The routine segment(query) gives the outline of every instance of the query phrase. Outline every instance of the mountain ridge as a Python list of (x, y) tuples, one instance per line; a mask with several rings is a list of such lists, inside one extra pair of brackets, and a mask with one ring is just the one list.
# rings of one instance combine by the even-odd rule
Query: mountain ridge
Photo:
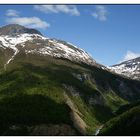
[[(15, 24), (11, 24), (0, 28), (0, 48), (7, 49), (5, 48), (9, 48), (13, 50), (14, 52), (13, 57), (12, 55), (11, 59), (6, 62), (6, 66), (12, 60), (21, 49), (25, 51), (26, 54), (31, 53), (38, 53), (42, 55), (51, 55), (49, 56), (60, 58), (60, 57), (68, 59), (73, 61), (82, 62), (90, 64), (93, 64), (97, 62), (88, 54), (88, 53), (81, 49), (75, 46), (70, 43), (60, 40), (54, 39), (50, 39), (46, 37), (42, 36), (42, 34), (38, 31), (34, 29), (25, 28), (24, 26), (19, 25)], [(25, 47), (23, 46), (27, 43), (31, 44), (29, 48), (24, 49)], [(17, 45), (22, 47), (20, 48), (19, 46), (17, 49)], [(33, 46), (34, 44), (34, 47), (30, 47)]]
[[(8, 48), (12, 49), (14, 53), (11, 57), (6, 63), (5, 61), (5, 70), (7, 65), (13, 60), (16, 55), (20, 50), (22, 47), (22, 52), (26, 42), (30, 42), (28, 43), (35, 42), (31, 44), (33, 45), (37, 44), (39, 45), (35, 48), (31, 47), (24, 50), (26, 54), (31, 53), (37, 53), (43, 55), (49, 55), (53, 57), (60, 58), (64, 58), (68, 59), (72, 61), (81, 62), (91, 65), (95, 65), (101, 68), (102, 69), (112, 72), (114, 72), (123, 76), (134, 79), (139, 80), (140, 78), (139, 73), (140, 75), (140, 58), (138, 58), (122, 62), (119, 64), (113, 65), (109, 67), (107, 67), (103, 65), (96, 62), (87, 52), (68, 42), (62, 40), (54, 39), (50, 39), (46, 37), (43, 36), (38, 30), (34, 29), (27, 28), (23, 26), (16, 24), (10, 24), (0, 28), (0, 48), (4, 49)], [(15, 46), (20, 45), (21, 45), (21, 48)], [(40, 45), (39, 44), (42, 44), (42, 46)]]
[(140, 73), (140, 57), (137, 57), (137, 58), (122, 62), (119, 64), (114, 65), (108, 68), (110, 69), (110, 70), (116, 73), (126, 76), (126, 77), (138, 80), (140, 80), (140, 75), (139, 77)]

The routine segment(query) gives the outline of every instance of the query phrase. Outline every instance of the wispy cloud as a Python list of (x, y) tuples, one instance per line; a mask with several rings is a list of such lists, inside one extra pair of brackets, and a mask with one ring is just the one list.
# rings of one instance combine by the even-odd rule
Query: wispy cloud
[(35, 5), (34, 7), (35, 9), (45, 13), (62, 13), (69, 14), (75, 16), (79, 16), (80, 14), (80, 13), (77, 8), (76, 6), (72, 5)]
[(6, 22), (10, 24), (19, 24), (25, 26), (27, 26), (31, 28), (38, 28), (45, 29), (49, 27), (51, 25), (45, 21), (44, 21), (37, 17), (13, 17), (11, 18), (6, 19)]
[(5, 20), (6, 23), (11, 24), (18, 24), (32, 28), (36, 28), (45, 29), (51, 26), (50, 25), (50, 24), (45, 21), (42, 20), (38, 17), (33, 16), (35, 17), (20, 17), (19, 12), (16, 10), (10, 9), (6, 11), (6, 16), (7, 16)]
[(101, 21), (106, 21), (107, 19), (108, 12), (106, 7), (101, 5), (99, 5), (95, 7), (95, 10), (92, 14), (92, 16), (96, 19), (100, 20)]
[(10, 16), (13, 17), (11, 16), (15, 17), (19, 15), (19, 12), (17, 10), (9, 9), (7, 10), (5, 15), (8, 16)]
[(131, 51), (128, 50), (124, 56), (122, 61), (119, 62), (121, 62), (126, 61), (132, 59), (136, 59), (134, 58), (140, 57), (140, 53), (135, 53)]

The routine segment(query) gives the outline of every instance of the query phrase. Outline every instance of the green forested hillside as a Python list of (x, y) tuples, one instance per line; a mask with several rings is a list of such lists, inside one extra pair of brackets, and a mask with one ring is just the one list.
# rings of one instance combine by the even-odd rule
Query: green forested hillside
[(140, 82), (120, 77), (109, 72), (96, 67), (97, 66), (90, 66), (85, 64), (81, 64), (72, 62), (65, 59), (61, 59), (50, 57), (46, 57), (38, 55), (32, 54), (25, 54), (21, 52), (7, 65), (6, 72), (1, 65), (0, 74), (0, 135), (95, 135), (96, 129), (112, 118), (115, 114), (114, 113), (119, 107), (130, 102), (137, 101), (140, 97)]
[[(123, 110), (122, 114), (118, 115), (114, 118), (108, 121), (101, 130), (99, 134), (100, 135), (106, 135), (111, 136), (109, 135), (118, 136), (139, 136), (140, 134), (140, 128), (139, 130), (140, 126), (140, 103), (137, 103), (137, 105), (129, 105), (124, 107), (125, 108), (125, 112), (124, 109), (120, 109), (122, 110), (118, 112), (120, 113)], [(131, 106), (131, 108), (129, 107)]]

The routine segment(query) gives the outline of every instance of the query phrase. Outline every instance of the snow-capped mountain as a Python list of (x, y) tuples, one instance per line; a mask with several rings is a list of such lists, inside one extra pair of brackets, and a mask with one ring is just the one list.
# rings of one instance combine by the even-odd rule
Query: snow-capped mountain
[(115, 112), (122, 106), (131, 102), (137, 102), (140, 98), (140, 81), (130, 80), (116, 74), (112, 74), (105, 66), (99, 64), (85, 51), (67, 42), (55, 39), (50, 39), (44, 36), (38, 31), (33, 29), (29, 29), (19, 25), (10, 25), (0, 28), (0, 101), (0, 125), (1, 123), (0, 135), (75, 135), (92, 135), (97, 134), (102, 125), (117, 113)]
[(110, 70), (122, 75), (126, 76), (130, 78), (140, 80), (140, 57), (137, 58), (123, 62), (119, 64), (111, 66), (110, 69)]
[(8, 60), (5, 64), (5, 66), (11, 62), (14, 58), (20, 51), (24, 51), (27, 54), (31, 53), (32, 54), (37, 54), (46, 56), (47, 55), (54, 57), (60, 58), (64, 58), (68, 59), (72, 61), (78, 62), (82, 62), (87, 64), (91, 64), (91, 65), (96, 63), (88, 53), (81, 49), (75, 46), (70, 43), (63, 41), (55, 39), (50, 39), (46, 37), (45, 37), (38, 31), (34, 29), (32, 29), (26, 28), (20, 25), (15, 24), (11, 24), (0, 28), (0, 49), (5, 49), (3, 50), (9, 49), (13, 51), (13, 55)]

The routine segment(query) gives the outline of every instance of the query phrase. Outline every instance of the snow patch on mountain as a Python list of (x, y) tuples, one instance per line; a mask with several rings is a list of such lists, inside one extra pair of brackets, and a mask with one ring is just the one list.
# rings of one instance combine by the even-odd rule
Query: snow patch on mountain
[[(0, 38), (0, 47), (4, 49), (8, 48), (12, 49), (14, 53), (11, 57), (5, 64), (4, 66), (6, 70), (6, 65), (10, 63), (18, 53), (20, 50), (20, 48), (16, 46), (20, 44), (21, 48), (25, 48), (25, 52), (26, 54), (33, 53), (45, 55), (47, 55), (58, 58), (64, 58), (77, 62), (81, 62), (89, 64), (95, 64), (96, 62), (96, 61), (92, 59), (92, 58), (88, 53), (81, 49), (75, 46), (70, 43), (63, 41), (54, 39), (50, 39), (38, 34), (31, 34), (23, 33), (25, 34), (14, 35), (16, 36), (5, 35), (1, 35)], [(37, 47), (29, 47), (29, 48), (24, 44), (28, 41), (33, 43), (35, 43), (30, 45), (35, 46)]]
[(6, 48), (10, 48), (14, 50), (17, 48), (15, 47), (18, 43), (19, 44), (23, 43), (29, 40), (36, 39), (34, 38), (44, 39), (48, 39), (40, 35), (36, 34), (28, 34), (24, 33), (26, 34), (22, 34), (15, 36), (6, 36), (8, 35), (4, 36), (0, 36), (0, 40), (1, 44), (0, 48), (2, 46), (2, 47), (6, 49)]
[(14, 53), (10, 59), (4, 64), (4, 68), (6, 71), (6, 65), (10, 63), (12, 61), (19, 51), (16, 46), (18, 44), (22, 44), (23, 46), (25, 45), (21, 43), (24, 43), (29, 40), (32, 40), (36, 38), (42, 39), (46, 39), (46, 38), (40, 35), (36, 34), (28, 34), (24, 33), (26, 34), (22, 34), (14, 36), (4, 35), (0, 36), (0, 47), (2, 47), (4, 49), (9, 48), (13, 50), (14, 52)]
[(14, 48), (15, 50), (14, 54), (12, 56), (4, 65), (4, 69), (6, 70), (6, 66), (12, 61), (19, 51), (19, 50)]
[(47, 43), (43, 46), (33, 49), (29, 50), (30, 49), (26, 50), (25, 49), (26, 54), (31, 53), (40, 53), (38, 54), (48, 55), (59, 58), (65, 58), (71, 60), (71, 61), (82, 62), (89, 64), (95, 63), (95, 60), (91, 59), (93, 58), (89, 56), (88, 53), (83, 50), (78, 48), (79, 47), (73, 46), (70, 44), (69, 43), (53, 39), (48, 39), (47, 41), (50, 43)]
[(133, 59), (128, 61), (123, 62), (120, 64), (115, 65), (110, 67), (108, 67), (111, 71), (121, 75), (123, 75), (133, 79), (140, 79), (140, 75), (139, 77), (140, 73), (140, 58), (135, 58), (137, 59)]

